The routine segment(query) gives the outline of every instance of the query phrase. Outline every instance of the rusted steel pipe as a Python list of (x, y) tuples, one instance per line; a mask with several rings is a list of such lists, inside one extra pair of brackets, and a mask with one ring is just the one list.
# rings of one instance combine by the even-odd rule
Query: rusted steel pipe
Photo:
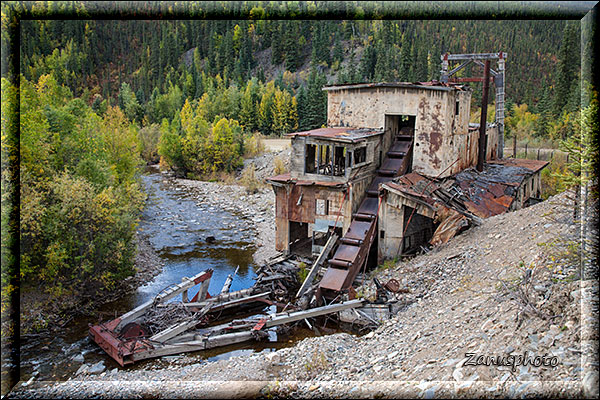
[(486, 127), (487, 113), (488, 95), (489, 81), (490, 61), (485, 59), (483, 85), (482, 99), (481, 114), (480, 126), (479, 139), (478, 146), (479, 144), (478, 159), (477, 166), (476, 167), (477, 171), (482, 172), (484, 166), (486, 151), (485, 147), (486, 145)]

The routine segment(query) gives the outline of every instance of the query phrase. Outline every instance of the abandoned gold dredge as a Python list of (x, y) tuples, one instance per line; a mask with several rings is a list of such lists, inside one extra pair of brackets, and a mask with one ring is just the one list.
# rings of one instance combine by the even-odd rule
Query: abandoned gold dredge
[[(269, 329), (300, 321), (325, 315), (336, 316), (338, 320), (367, 328), (373, 327), (399, 310), (396, 294), (404, 290), (394, 278), (384, 284), (375, 280), (378, 298), (372, 302), (359, 298), (354, 288), (362, 282), (357, 276), (385, 260), (420, 251), (444, 243), (471, 225), (491, 216), (520, 208), (541, 200), (540, 172), (548, 162), (503, 157), (505, 52), (481, 54), (443, 55), (441, 81), (420, 82), (368, 83), (324, 87), (328, 97), (327, 127), (289, 134), (292, 146), (289, 173), (267, 178), (275, 193), (275, 248), (282, 253), (258, 269), (256, 282), (251, 288), (229, 293), (232, 277), (228, 277), (219, 295), (211, 296), (207, 290), (212, 271), (207, 270), (171, 286), (153, 299), (116, 319), (90, 327), (90, 337), (121, 365), (149, 358), (217, 347), (266, 337)], [(471, 89), (464, 82), (483, 82), (481, 124), (470, 124)], [(486, 123), (488, 94), (490, 77), (495, 89), (495, 123)], [(482, 67), (483, 77), (457, 78), (453, 75), (472, 62)], [(269, 314), (249, 314), (268, 306), (274, 311)], [(309, 271), (301, 283), (298, 275), (301, 266)], [(229, 322), (215, 323), (229, 314)], [(449, 71), (450, 64), (459, 62), (458, 66)], [(169, 301), (180, 295), (182, 301)], [(232, 315), (247, 315), (231, 320)], [(489, 68), (493, 60), (497, 70)]]

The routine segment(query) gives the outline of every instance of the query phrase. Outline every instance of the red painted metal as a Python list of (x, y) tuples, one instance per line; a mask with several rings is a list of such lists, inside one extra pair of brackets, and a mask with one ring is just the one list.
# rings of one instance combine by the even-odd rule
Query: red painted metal
[(265, 325), (267, 321), (267, 319), (263, 318), (261, 318), (258, 322), (253, 328), (253, 331), (258, 331), (262, 329)]
[(92, 340), (95, 342), (121, 366), (134, 363), (130, 356), (137, 351), (142, 351), (153, 348), (152, 344), (148, 341), (144, 339), (132, 338), (120, 338), (118, 334), (112, 330), (116, 327), (115, 320), (120, 322), (120, 318), (107, 323), (90, 327), (89, 333)]
[(390, 291), (395, 293), (399, 291), (400, 287), (400, 283), (396, 279), (392, 278), (384, 285), (385, 288)]

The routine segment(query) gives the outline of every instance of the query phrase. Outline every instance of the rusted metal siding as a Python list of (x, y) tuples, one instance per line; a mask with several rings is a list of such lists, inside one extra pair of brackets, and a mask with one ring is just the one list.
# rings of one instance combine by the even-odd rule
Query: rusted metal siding
[(275, 248), (279, 251), (287, 251), (288, 249), (289, 238), (288, 225), (288, 199), (286, 187), (274, 187), (275, 189), (276, 203), (275, 201), (276, 209), (276, 227)]
[(292, 188), (288, 197), (288, 218), (290, 221), (310, 223), (314, 223), (315, 211), (315, 204), (314, 189), (309, 186), (294, 185)]

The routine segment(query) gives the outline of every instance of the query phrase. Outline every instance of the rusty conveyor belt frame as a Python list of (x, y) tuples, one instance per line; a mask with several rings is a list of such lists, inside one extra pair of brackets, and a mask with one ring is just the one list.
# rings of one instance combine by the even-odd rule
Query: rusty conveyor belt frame
[(413, 136), (404, 134), (402, 130), (400, 134), (396, 135), (392, 144), (374, 178), (366, 191), (366, 196), (353, 216), (349, 229), (341, 239), (338, 247), (332, 258), (328, 260), (329, 266), (319, 284), (317, 298), (324, 297), (330, 300), (335, 298), (342, 292), (350, 288), (362, 266), (366, 263), (370, 250), (375, 238), (377, 227), (377, 220), (379, 208), (379, 185), (406, 173), (412, 157)]

